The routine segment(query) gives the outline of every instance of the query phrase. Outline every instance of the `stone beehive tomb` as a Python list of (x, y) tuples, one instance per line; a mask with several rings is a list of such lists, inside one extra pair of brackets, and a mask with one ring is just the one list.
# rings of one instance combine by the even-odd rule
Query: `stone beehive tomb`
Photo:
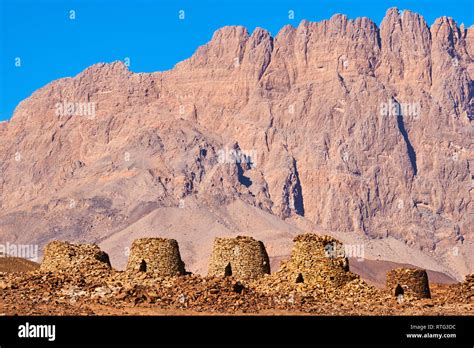
[(93, 271), (110, 270), (111, 268), (109, 256), (104, 252), (95, 244), (76, 244), (60, 241), (53, 241), (45, 246), (43, 260), (40, 267), (40, 270), (45, 271), (57, 272), (58, 271), (73, 271), (84, 272)]
[(293, 283), (320, 284), (323, 286), (339, 286), (358, 277), (349, 270), (349, 265), (348, 260), (344, 254), (344, 248), (341, 242), (329, 236), (321, 236), (310, 233), (306, 234), (298, 235), (294, 240), (294, 245), (292, 251), (291, 258), (287, 261), (282, 262), (281, 269), (277, 272), (277, 276)]
[(232, 276), (238, 279), (247, 280), (256, 279), (270, 273), (270, 268), (269, 259), (264, 244), (251, 237), (238, 236), (235, 238), (216, 238), (214, 244), (210, 262), (208, 275), (221, 277)]
[(170, 276), (185, 275), (185, 265), (181, 258), (178, 244), (176, 240), (163, 238), (143, 238), (133, 241), (127, 265), (127, 271), (137, 271), (157, 274), (160, 276)]
[(392, 295), (398, 297), (399, 295), (410, 296), (416, 298), (431, 298), (427, 273), (426, 270), (405, 268), (392, 269), (387, 273), (386, 282), (386, 286)]

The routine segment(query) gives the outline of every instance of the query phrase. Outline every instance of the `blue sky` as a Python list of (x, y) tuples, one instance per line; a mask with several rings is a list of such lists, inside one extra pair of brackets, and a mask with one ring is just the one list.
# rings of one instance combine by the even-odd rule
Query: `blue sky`
[[(130, 59), (130, 70), (137, 72), (150, 72), (170, 69), (178, 62), (192, 55), (196, 48), (209, 40), (215, 30), (225, 25), (245, 25), (250, 32), (257, 26), (267, 29), (274, 35), (286, 24), (297, 26), (302, 19), (317, 21), (329, 18), (336, 13), (345, 13), (350, 19), (366, 15), (379, 25), (388, 7), (409, 9), (424, 16), (430, 26), (437, 17), (446, 15), (454, 18), (458, 24), (463, 23), (468, 26), (474, 23), (474, 0), (272, 0), (73, 0), (0, 0), (0, 120), (9, 119), (18, 103), (49, 82), (62, 77), (73, 76), (94, 63)], [(185, 20), (179, 20), (179, 10), (185, 10)], [(288, 19), (288, 10), (294, 10), (295, 19)], [(21, 58), (21, 67), (15, 67), (16, 58)], [(75, 12), (75, 20), (69, 18), (71, 9)]]

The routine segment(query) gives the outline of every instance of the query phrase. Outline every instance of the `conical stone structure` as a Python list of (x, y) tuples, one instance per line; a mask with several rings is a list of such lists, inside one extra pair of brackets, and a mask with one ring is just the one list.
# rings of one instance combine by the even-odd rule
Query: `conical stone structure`
[(216, 238), (214, 242), (213, 250), (210, 262), (208, 275), (220, 277), (231, 276), (244, 280), (256, 279), (270, 273), (270, 268), (269, 259), (264, 244), (251, 237), (238, 236), (235, 238)]
[(173, 239), (159, 238), (142, 238), (134, 241), (130, 250), (130, 253), (126, 269), (128, 271), (135, 271), (151, 273), (162, 276), (176, 276), (185, 274), (185, 265), (181, 258), (177, 241)]
[(342, 243), (335, 239), (329, 236), (322, 236), (310, 233), (299, 235), (294, 239), (294, 245), (292, 251), (291, 257), (288, 261), (282, 262), (282, 265), (276, 276), (283, 278), (288, 281), (296, 283), (319, 284), (323, 286), (340, 286), (347, 282), (357, 278), (357, 275), (349, 271), (349, 265), (348, 260), (344, 254), (344, 247)]
[(406, 296), (410, 296), (416, 298), (429, 298), (431, 297), (427, 272), (421, 269), (400, 268), (389, 271), (387, 274), (386, 281), (386, 286), (392, 295), (397, 297), (401, 295)]

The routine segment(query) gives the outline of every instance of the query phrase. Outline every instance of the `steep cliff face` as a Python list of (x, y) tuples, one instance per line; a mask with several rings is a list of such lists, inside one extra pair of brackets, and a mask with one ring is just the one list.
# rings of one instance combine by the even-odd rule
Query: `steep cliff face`
[[(474, 210), (473, 205), (473, 123), (474, 28), (459, 27), (451, 18), (439, 18), (430, 28), (420, 15), (390, 8), (379, 29), (369, 18), (350, 20), (340, 14), (320, 23), (303, 22), (296, 28), (287, 25), (274, 37), (259, 27), (250, 35), (244, 27), (225, 27), (215, 32), (212, 40), (170, 71), (147, 74), (130, 72), (121, 62), (94, 65), (73, 78), (59, 79), (40, 89), (19, 105), (11, 121), (2, 126), (0, 144), (2, 185), (1, 189), (0, 241), (43, 243), (52, 238), (99, 241), (112, 246), (111, 258), (124, 259), (120, 248), (127, 245), (131, 234), (167, 235), (185, 242), (183, 256), (192, 269), (210, 250), (199, 256), (200, 246), (214, 235), (250, 232), (263, 240), (274, 240), (274, 252), (281, 253), (293, 234), (308, 228), (338, 234), (353, 234), (368, 244), (372, 240), (397, 240), (431, 260), (444, 271), (458, 277), (473, 271)], [(407, 263), (423, 263), (421, 256), (412, 261), (391, 249), (385, 257)]]

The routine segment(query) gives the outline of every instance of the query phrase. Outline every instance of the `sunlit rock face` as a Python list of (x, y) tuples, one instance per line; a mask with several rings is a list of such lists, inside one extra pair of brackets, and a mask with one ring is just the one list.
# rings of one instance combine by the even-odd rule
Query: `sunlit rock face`
[(341, 14), (317, 23), (302, 21), (297, 28), (286, 26), (274, 37), (259, 27), (252, 34), (242, 27), (225, 27), (216, 31), (210, 42), (199, 48), (193, 56), (165, 72), (133, 73), (121, 62), (93, 65), (74, 77), (57, 80), (40, 89), (18, 106), (11, 121), (0, 126), (1, 186), (0, 242), (44, 244), (53, 239), (99, 243), (119, 267), (127, 262), (127, 248), (135, 238), (161, 236), (178, 240), (184, 261), (191, 271), (205, 272), (213, 238), (243, 232), (265, 242), (270, 258), (290, 253), (291, 239), (303, 230), (321, 230), (328, 234), (355, 236), (365, 243), (382, 240), (392, 243), (369, 257), (409, 263), (446, 272), (458, 278), (473, 271), (473, 174), (473, 120), (474, 28), (459, 27), (451, 18), (441, 17), (430, 28), (421, 15), (389, 8), (380, 28), (368, 18), (349, 19)]

